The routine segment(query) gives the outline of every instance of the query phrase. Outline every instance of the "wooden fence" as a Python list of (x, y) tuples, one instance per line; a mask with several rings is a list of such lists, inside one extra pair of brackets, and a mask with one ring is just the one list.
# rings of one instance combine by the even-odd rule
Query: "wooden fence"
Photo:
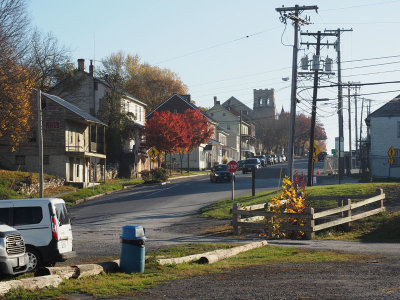
[[(258, 229), (270, 235), (270, 228), (264, 220), (271, 219), (275, 216), (282, 220), (290, 218), (305, 220), (305, 225), (293, 225), (283, 221), (279, 225), (279, 229), (284, 232), (295, 231), (301, 231), (305, 233), (307, 239), (313, 239), (315, 236), (315, 232), (335, 226), (344, 224), (349, 230), (351, 222), (377, 214), (386, 210), (383, 204), (385, 197), (382, 189), (378, 189), (375, 196), (364, 200), (352, 203), (350, 198), (342, 201), (341, 205), (336, 208), (325, 210), (318, 212), (314, 212), (314, 207), (307, 208), (306, 212), (302, 214), (288, 213), (277, 213), (268, 211), (268, 204), (261, 204), (243, 207), (238, 203), (233, 204), (232, 212), (233, 216), (232, 223), (235, 234), (240, 234), (242, 228), (254, 229)], [(374, 208), (366, 211), (364, 206), (378, 202), (379, 208)], [(355, 209), (364, 208), (362, 212), (356, 212)], [(319, 224), (315, 225), (317, 219)]]

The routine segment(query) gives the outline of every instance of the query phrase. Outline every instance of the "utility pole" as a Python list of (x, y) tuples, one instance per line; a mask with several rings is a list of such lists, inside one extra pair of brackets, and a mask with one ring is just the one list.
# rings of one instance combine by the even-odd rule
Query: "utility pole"
[(39, 191), (39, 197), (43, 199), (43, 193), (44, 189), (43, 184), (43, 141), (42, 120), (42, 115), (41, 94), (41, 90), (37, 90), (37, 119), (38, 139), (38, 146), (39, 154), (38, 152), (39, 157), (38, 161), (39, 161)]
[(363, 116), (364, 102), (365, 98), (362, 98), (361, 109), (360, 123), (360, 127), (359, 142), (360, 142), (359, 147), (361, 150), (361, 144), (362, 134), (363, 120)]
[[(308, 75), (313, 74), (314, 76), (313, 92), (312, 109), (311, 121), (310, 136), (309, 152), (308, 163), (308, 167), (307, 186), (312, 186), (313, 173), (314, 153), (314, 141), (316, 118), (316, 107), (318, 99), (317, 98), (318, 88), (319, 74), (326, 75), (332, 75), (329, 64), (329, 71), (326, 65), (325, 68), (327, 72), (320, 72), (320, 55), (321, 41), (321, 37), (330, 36), (335, 36), (335, 34), (329, 33), (321, 33), (321, 30), (316, 33), (311, 33), (307, 32), (305, 33), (301, 33), (301, 35), (316, 36), (317, 42), (313, 43), (308, 42), (300, 43), (303, 45), (307, 45), (308, 48), (311, 44), (316, 46), (316, 53), (313, 57), (312, 68), (313, 72), (299, 72), (299, 75)], [(322, 44), (327, 46), (335, 44), (332, 44), (327, 41), (327, 42)], [(307, 65), (305, 69), (308, 69), (308, 62)], [(308, 60), (306, 57), (306, 63)]]
[(349, 175), (351, 175), (352, 161), (352, 141), (351, 132), (351, 108), (350, 91), (350, 82), (348, 82), (348, 105), (349, 129)]
[(239, 132), (239, 160), (242, 160), (242, 110), (240, 110), (240, 115)]
[[(314, 81), (313, 90), (312, 113), (311, 121), (310, 140), (310, 144), (309, 149), (312, 151), (309, 151), (308, 166), (308, 171), (307, 186), (312, 186), (313, 175), (314, 145), (314, 136), (316, 117), (317, 92), (318, 92), (318, 79), (319, 66), (316, 66), (314, 70)], [(317, 37), (316, 56), (319, 60), (320, 52), (321, 33), (319, 30), (317, 33)]]
[(289, 154), (287, 174), (291, 180), (293, 178), (294, 156), (294, 147), (295, 125), (296, 110), (297, 94), (297, 67), (298, 45), (298, 33), (300, 25), (305, 25), (309, 24), (309, 22), (300, 18), (299, 16), (303, 11), (308, 10), (314, 10), (317, 12), (319, 6), (303, 6), (295, 5), (295, 7), (286, 7), (276, 8), (276, 11), (280, 13), (280, 21), (286, 24), (287, 19), (293, 20), (294, 30), (294, 43), (293, 48), (292, 71), (291, 101), (290, 118), (289, 137), (289, 141), (288, 154)]
[(336, 48), (337, 54), (338, 76), (338, 112), (339, 134), (339, 138), (338, 161), (338, 171), (339, 185), (344, 174), (344, 158), (341, 153), (342, 145), (344, 142), (343, 116), (343, 94), (342, 90), (341, 67), (341, 57), (340, 44), (341, 32), (353, 31), (353, 29), (341, 29), (339, 28), (335, 30), (325, 30), (325, 32), (335, 32), (337, 39)]

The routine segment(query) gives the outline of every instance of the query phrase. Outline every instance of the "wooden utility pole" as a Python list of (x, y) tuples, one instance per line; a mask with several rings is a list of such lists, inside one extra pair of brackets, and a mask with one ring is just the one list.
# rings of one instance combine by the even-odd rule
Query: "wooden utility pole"
[(39, 197), (43, 199), (43, 193), (44, 189), (43, 184), (43, 140), (42, 119), (42, 113), (41, 94), (41, 90), (37, 90), (37, 119), (38, 141), (38, 153), (39, 157), (38, 161), (39, 165), (38, 164), (39, 170)]
[[(314, 77), (313, 92), (312, 111), (311, 122), (310, 137), (310, 141), (308, 163), (308, 169), (307, 186), (312, 186), (313, 178), (313, 173), (314, 151), (314, 136), (316, 117), (317, 94), (318, 92), (318, 81), (319, 65), (314, 67)], [(319, 61), (320, 52), (321, 32), (318, 30), (317, 34), (316, 57)]]
[(242, 110), (240, 110), (240, 114), (239, 131), (239, 160), (242, 160)]
[[(300, 44), (307, 45), (308, 48), (311, 44), (316, 46), (316, 53), (313, 58), (312, 68), (313, 72), (300, 72), (299, 75), (308, 75), (313, 74), (314, 76), (313, 92), (311, 121), (309, 149), (308, 166), (307, 186), (312, 186), (313, 173), (314, 153), (314, 141), (316, 118), (316, 112), (318, 88), (319, 74), (332, 74), (329, 69), (329, 72), (323, 72), (321, 66), (320, 55), (321, 41), (321, 37), (328, 36), (335, 36), (335, 34), (329, 33), (321, 33), (321, 30), (316, 33), (311, 33), (307, 32), (305, 33), (301, 33), (301, 35), (316, 36), (317, 41), (316, 43), (310, 42), (304, 42)], [(330, 46), (334, 44), (327, 42), (322, 45)]]
[(339, 28), (335, 30), (325, 30), (325, 32), (332, 32), (336, 33), (337, 40), (336, 45), (337, 56), (338, 76), (338, 109), (337, 113), (338, 113), (339, 140), (338, 163), (338, 171), (339, 185), (341, 182), (341, 180), (344, 174), (344, 158), (341, 154), (342, 145), (341, 145), (344, 141), (343, 117), (343, 98), (341, 72), (341, 53), (340, 49), (341, 41), (341, 33), (348, 31), (353, 31), (353, 29), (341, 29)]
[(293, 59), (292, 60), (292, 75), (291, 98), (290, 121), (289, 133), (288, 162), (288, 167), (287, 174), (291, 180), (293, 176), (294, 156), (294, 147), (295, 125), (297, 94), (297, 68), (298, 46), (298, 33), (300, 25), (307, 25), (310, 23), (306, 20), (302, 20), (299, 16), (303, 11), (308, 10), (314, 10), (317, 12), (319, 6), (303, 6), (295, 5), (295, 7), (286, 7), (276, 8), (276, 11), (280, 13), (280, 20), (285, 24), (287, 23), (287, 19), (293, 20), (294, 32)]
[(351, 108), (350, 89), (350, 82), (348, 82), (348, 113), (349, 131), (349, 164), (348, 168), (349, 172), (348, 171), (349, 175), (351, 174), (352, 164), (352, 145), (351, 126)]

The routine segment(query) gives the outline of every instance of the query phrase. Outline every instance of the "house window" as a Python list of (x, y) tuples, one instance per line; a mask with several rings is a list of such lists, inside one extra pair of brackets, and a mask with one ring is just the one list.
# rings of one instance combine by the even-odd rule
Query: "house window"
[(224, 111), (222, 115), (225, 116), (226, 116), (226, 113)]
[(94, 90), (98, 90), (98, 83), (96, 80), (94, 83)]
[(230, 130), (230, 124), (228, 122), (227, 126), (227, 129)]
[(16, 155), (15, 158), (15, 164), (18, 165), (25, 165), (25, 155)]
[(76, 162), (76, 177), (80, 178), (79, 177), (79, 173), (80, 165), (80, 159), (77, 159)]
[(36, 131), (31, 131), (29, 136), (28, 141), (30, 143), (36, 143)]
[(176, 108), (174, 108), (173, 111), (173, 113), (177, 113), (178, 112)]
[(214, 116), (214, 114), (212, 113), (209, 114), (212, 116)]

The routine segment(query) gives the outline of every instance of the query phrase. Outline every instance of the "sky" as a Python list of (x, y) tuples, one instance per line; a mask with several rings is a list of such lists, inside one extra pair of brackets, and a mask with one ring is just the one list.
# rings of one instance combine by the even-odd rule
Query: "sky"
[[(222, 102), (233, 96), (249, 106), (253, 106), (253, 89), (275, 89), (276, 109), (290, 111), (290, 88), (294, 29), (290, 20), (286, 25), (281, 22), (275, 8), (284, 6), (289, 7), (296, 5), (318, 5), (318, 12), (305, 10), (300, 17), (310, 18), (310, 25), (301, 26), (301, 32), (315, 32), (327, 29), (354, 29), (350, 32), (344, 32), (341, 37), (342, 82), (367, 83), (397, 81), (400, 74), (400, 39), (396, 38), (400, 27), (399, 15), (400, 1), (357, 0), (315, 1), (208, 0), (196, 1), (172, 0), (120, 0), (116, 1), (102, 0), (72, 0), (66, 1), (44, 0), (30, 0), (28, 7), (33, 25), (43, 32), (51, 32), (59, 42), (69, 48), (73, 59), (84, 58), (88, 62), (94, 58), (96, 70), (101, 67), (101, 59), (119, 51), (129, 54), (138, 54), (143, 62), (169, 69), (178, 74), (183, 82), (187, 85), (192, 98), (198, 106), (212, 107), (214, 95)], [(363, 122), (362, 136), (366, 135), (365, 123), (360, 120), (366, 118), (366, 105), (371, 103), (371, 112), (400, 94), (400, 83), (361, 86), (355, 101), (354, 90), (350, 90), (351, 116), (349, 123), (347, 88), (342, 91), (345, 96), (343, 109), (345, 150), (349, 150), (349, 124), (352, 129), (352, 149), (354, 149), (355, 123), (355, 103), (357, 102), (357, 121), (358, 133)], [(318, 89), (318, 98), (331, 100), (318, 102), (317, 118), (326, 128), (328, 152), (335, 147), (335, 139), (338, 135), (337, 87), (327, 87)], [(297, 113), (311, 114), (312, 78), (299, 77)], [(320, 77), (320, 87), (337, 83), (337, 66), (334, 62), (333, 69), (334, 75)], [(334, 47), (323, 46), (321, 50), (321, 58), (331, 57), (336, 63), (337, 55)], [(302, 45), (298, 54), (299, 59), (306, 55), (311, 58), (316, 49)], [(315, 42), (315, 38), (301, 35), (301, 42)], [(324, 38), (323, 42), (334, 43), (336, 38)], [(360, 112), (364, 102), (362, 119)], [(281, 80), (288, 77), (288, 81)]]

